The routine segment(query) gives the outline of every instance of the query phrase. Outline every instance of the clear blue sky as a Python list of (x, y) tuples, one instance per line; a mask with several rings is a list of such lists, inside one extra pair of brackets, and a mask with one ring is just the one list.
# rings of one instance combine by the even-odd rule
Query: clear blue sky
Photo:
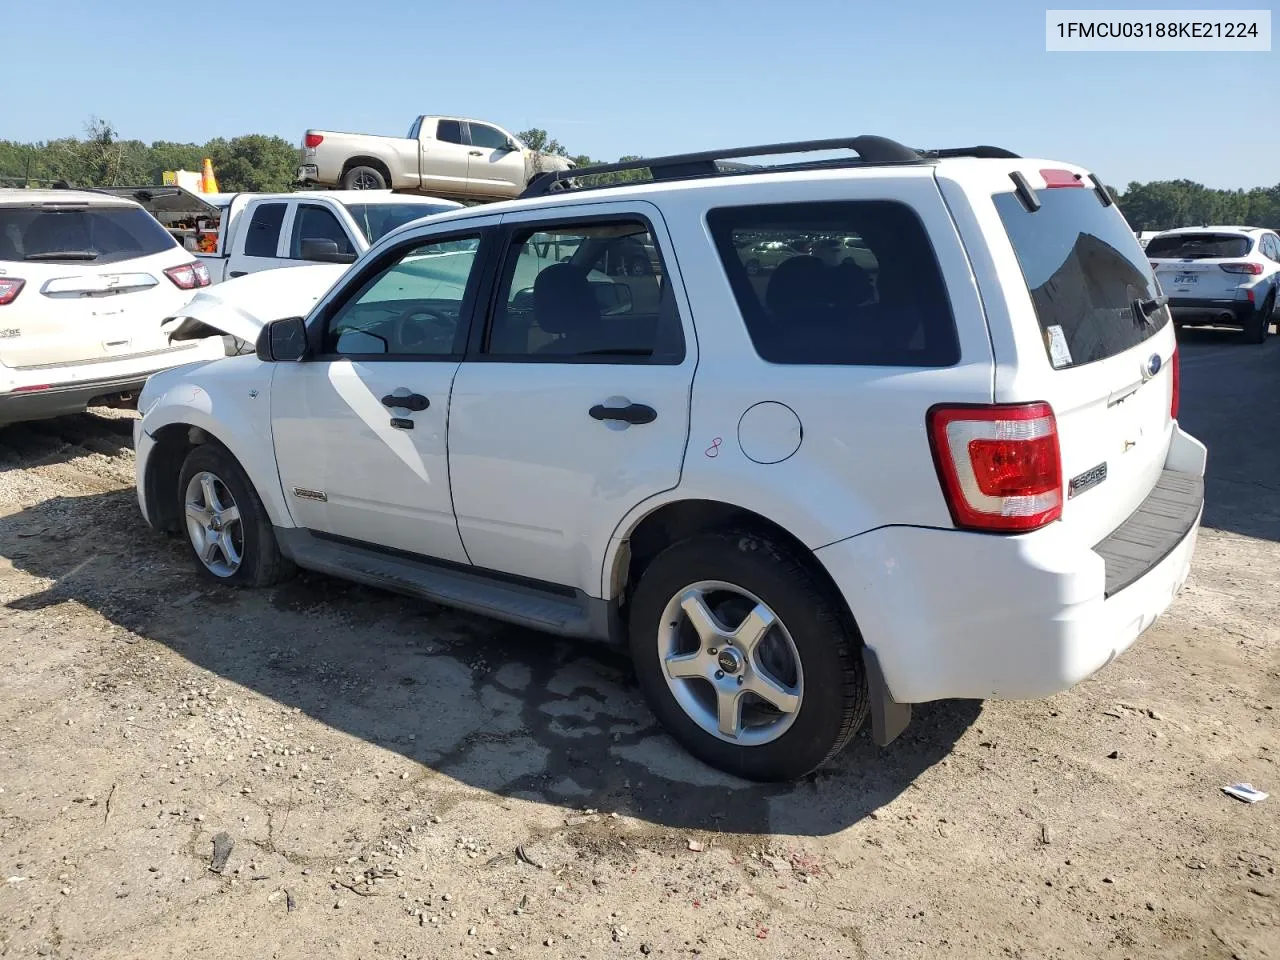
[[(278, 134), (297, 143), (307, 126), (401, 135), (418, 113), (448, 113), (491, 119), (513, 131), (541, 125), (574, 152), (604, 158), (857, 133), (880, 133), (919, 147), (994, 143), (1024, 154), (1076, 161), (1096, 169), (1110, 182), (1188, 177), (1220, 188), (1280, 183), (1280, 62), (1277, 53), (1045, 53), (1044, 4), (1017, 0), (517, 0), (237, 0), (164, 2), (160, 0), (4, 0), (5, 45), (0, 61), (0, 139), (32, 140), (79, 134), (90, 114), (110, 120), (125, 139), (194, 141), (253, 132)], [(1263, 7), (1260, 3), (1165, 2), (1147, 7)]]

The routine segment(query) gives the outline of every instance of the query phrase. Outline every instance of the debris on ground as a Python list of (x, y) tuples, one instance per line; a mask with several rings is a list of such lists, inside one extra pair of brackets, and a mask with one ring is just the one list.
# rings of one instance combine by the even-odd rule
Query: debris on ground
[(224, 831), (214, 836), (212, 840), (212, 857), (208, 868), (212, 873), (222, 874), (234, 847), (234, 841), (228, 833)]
[(1267, 798), (1269, 794), (1259, 790), (1248, 783), (1239, 783), (1224, 787), (1221, 790), (1226, 794), (1237, 799), (1250, 804), (1259, 802)]

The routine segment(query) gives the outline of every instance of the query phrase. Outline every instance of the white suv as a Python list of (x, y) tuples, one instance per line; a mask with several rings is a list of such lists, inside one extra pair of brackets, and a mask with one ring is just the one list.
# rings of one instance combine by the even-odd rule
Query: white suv
[[(639, 161), (653, 180), (591, 190), (547, 173), (518, 200), (441, 216), (384, 237), (303, 317), (280, 319), (264, 327), (255, 354), (155, 376), (144, 391), (136, 436), (139, 504), (151, 525), (187, 536), (203, 573), (233, 584), (270, 585), (299, 565), (564, 635), (628, 641), (643, 692), (671, 733), (705, 762), (752, 779), (794, 779), (836, 755), (870, 714), (874, 739), (887, 744), (909, 721), (911, 704), (943, 698), (1038, 698), (1069, 688), (1110, 662), (1166, 609), (1188, 575), (1203, 499), (1204, 446), (1178, 429), (1175, 335), (1146, 257), (1099, 182), (1081, 169), (986, 148), (919, 153), (883, 138), (861, 137)], [(727, 170), (718, 159), (841, 147), (858, 151), (858, 159)], [(749, 269), (756, 246), (785, 243), (793, 255)]]
[(136, 202), (91, 192), (0, 189), (0, 425), (83, 411), (91, 402), (124, 400), (138, 392), (149, 374), (184, 362), (224, 355), (220, 339), (170, 344), (160, 325), (210, 280), (205, 266), (195, 260)]
[(1250, 343), (1264, 343), (1275, 315), (1280, 284), (1280, 236), (1269, 230), (1248, 227), (1214, 226), (1164, 231), (1149, 240), (1145, 250), (1169, 303), (1176, 325), (1200, 323), (1241, 327)]

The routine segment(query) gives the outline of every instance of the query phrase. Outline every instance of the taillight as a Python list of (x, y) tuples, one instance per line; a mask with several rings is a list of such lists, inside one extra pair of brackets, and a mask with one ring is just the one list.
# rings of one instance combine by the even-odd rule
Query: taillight
[(1238, 274), (1259, 275), (1263, 273), (1263, 268), (1261, 264), (1254, 262), (1240, 262), (1238, 263), (1225, 263), (1219, 265), (1222, 270), (1229, 273)]
[(1041, 169), (1040, 173), (1046, 183), (1046, 188), (1085, 188), (1081, 176), (1065, 169)]
[(188, 290), (211, 285), (211, 279), (206, 265), (198, 260), (189, 263), (165, 269), (164, 273), (179, 289)]
[(1171, 384), (1172, 388), (1170, 410), (1171, 419), (1176, 420), (1178, 416), (1180, 401), (1180, 357), (1178, 348), (1176, 344), (1171, 358)]
[(1047, 402), (1022, 404), (969, 406), (940, 406), (930, 409), (927, 419), (930, 441), (937, 472), (956, 527), (989, 532), (1024, 532), (1038, 529), (1061, 517), (1063, 501), (1061, 460), (1055, 416)]
[(320, 145), (324, 139), (323, 135), (309, 132), (305, 134), (304, 140), (304, 144), (306, 148), (314, 149)]
[(25, 281), (21, 279), (4, 277), (0, 277), (0, 305), (6, 305), (12, 302), (18, 295), (25, 285)]

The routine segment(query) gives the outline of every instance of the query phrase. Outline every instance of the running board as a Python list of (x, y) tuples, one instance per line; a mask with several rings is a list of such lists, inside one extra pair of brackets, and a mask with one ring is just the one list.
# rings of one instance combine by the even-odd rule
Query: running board
[(282, 552), (300, 567), (558, 635), (594, 639), (609, 639), (609, 603), (577, 591), (541, 587), (476, 568), (466, 569), (414, 555), (388, 552), (354, 543), (318, 536), (306, 530), (275, 527), (274, 532)]

